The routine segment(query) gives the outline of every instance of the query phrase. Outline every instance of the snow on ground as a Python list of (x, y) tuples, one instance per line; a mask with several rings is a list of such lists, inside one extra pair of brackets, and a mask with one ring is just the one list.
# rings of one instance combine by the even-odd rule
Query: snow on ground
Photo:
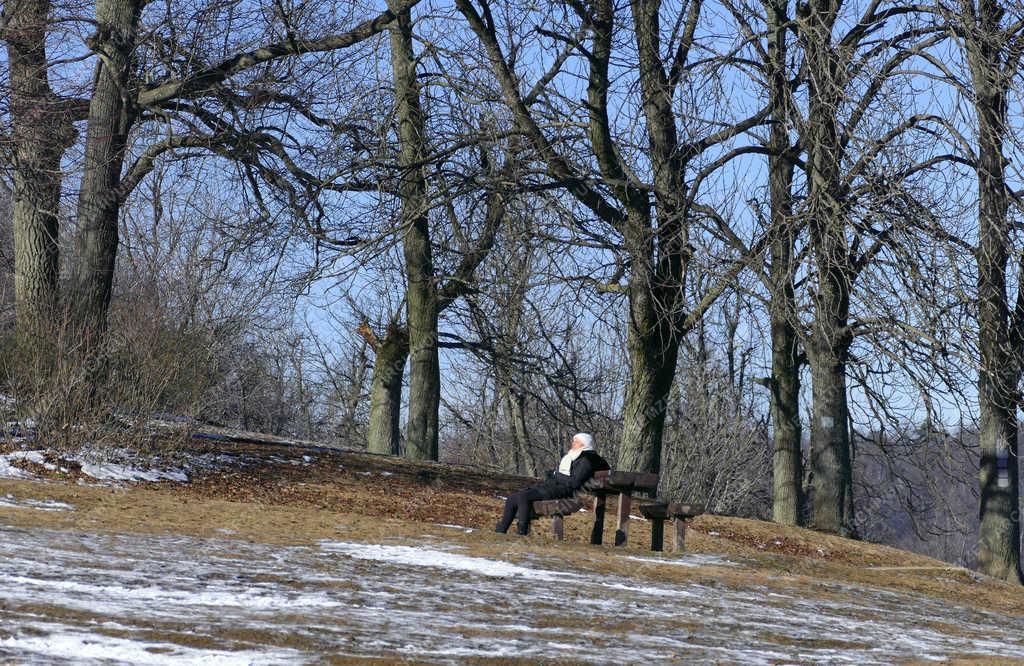
[(139, 469), (128, 465), (107, 462), (93, 463), (81, 463), (81, 469), (83, 473), (95, 479), (114, 481), (145, 481), (154, 482), (163, 479), (180, 482), (188, 482), (188, 475), (182, 470)]
[(450, 529), (462, 530), (465, 533), (471, 533), (476, 530), (474, 528), (470, 528), (462, 525), (454, 524), (444, 524), (436, 523), (437, 526)]
[[(100, 461), (87, 453), (79, 455), (66, 455), (58, 456), (61, 460), (79, 463), (83, 474), (97, 480), (106, 481), (156, 481), (164, 479), (180, 482), (188, 482), (188, 477), (183, 469), (164, 469), (148, 468), (144, 465)], [(68, 471), (66, 467), (60, 467), (47, 459), (45, 450), (23, 450), (0, 455), (0, 478), (35, 478), (35, 475), (17, 465), (17, 461), (25, 461), (38, 464), (50, 470)], [(122, 457), (128, 457), (127, 452), (121, 452)]]
[(651, 556), (647, 557), (637, 556), (623, 556), (622, 559), (642, 562), (652, 564), (682, 566), (688, 567), (711, 566), (737, 566), (737, 564), (719, 556), (707, 554), (686, 553), (680, 556), (668, 557), (663, 557)]
[(54, 500), (19, 499), (10, 494), (0, 496), (0, 507), (11, 508), (26, 508), (50, 511), (57, 511), (74, 510), (74, 506), (70, 504)]
[[(45, 450), (20, 450), (0, 455), (0, 478), (34, 479), (36, 475), (19, 466), (19, 462), (25, 461), (41, 465), (49, 470), (67, 472), (68, 468), (62, 465), (77, 463), (84, 475), (99, 482), (108, 483), (143, 481), (152, 482), (166, 480), (183, 483), (200, 471), (244, 467), (259, 461), (254, 455), (243, 453), (236, 454), (179, 452), (171, 459), (148, 457), (128, 449), (113, 449), (98, 451), (86, 448), (74, 453), (58, 453)], [(273, 462), (281, 462), (299, 466), (307, 466), (316, 462), (316, 458), (308, 455), (285, 457), (276, 455), (267, 458)], [(55, 464), (52, 460), (61, 461), (61, 465)]]
[(913, 659), (937, 660), (951, 654), (1024, 656), (1024, 618), (974, 610), (921, 596), (868, 587), (822, 583), (823, 599), (806, 598), (803, 592), (692, 583), (676, 584), (635, 576), (602, 575), (561, 565), (558, 559), (517, 554), (514, 562), (470, 555), (443, 541), (424, 546), (330, 541), (311, 547), (281, 547), (235, 540), (129, 534), (108, 535), (0, 527), (0, 662), (115, 664), (120, 663), (296, 664), (364, 656), (457, 664), (469, 657), (537, 658), (559, 656), (581, 663), (807, 663), (874, 664)]
[(14, 458), (4, 455), (0, 455), (0, 477), (5, 478), (11, 478), (22, 479), (33, 478), (32, 474), (10, 463)]

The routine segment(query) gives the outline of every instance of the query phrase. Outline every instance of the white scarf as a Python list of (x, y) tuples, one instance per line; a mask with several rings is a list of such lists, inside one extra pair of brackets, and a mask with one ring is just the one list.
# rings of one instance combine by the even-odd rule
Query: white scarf
[(570, 476), (572, 463), (585, 451), (594, 451), (592, 444), (585, 444), (584, 446), (578, 449), (573, 449), (563, 456), (558, 467), (558, 472), (566, 476)]

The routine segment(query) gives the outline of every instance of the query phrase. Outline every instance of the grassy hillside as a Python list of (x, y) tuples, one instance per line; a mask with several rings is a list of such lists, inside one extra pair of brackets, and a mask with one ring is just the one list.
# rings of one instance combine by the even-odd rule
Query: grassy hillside
[[(69, 460), (61, 473), (24, 460), (16, 462), (46, 481), (0, 479), (0, 495), (61, 501), (78, 507), (74, 512), (36, 511), (0, 506), (0, 518), (9, 525), (195, 535), (200, 537), (231, 536), (268, 543), (299, 544), (338, 537), (374, 542), (398, 537), (413, 541), (436, 535), (482, 555), (531, 551), (564, 559), (596, 571), (633, 573), (640, 564), (617, 557), (623, 553), (649, 554), (650, 526), (644, 519), (631, 520), (630, 543), (623, 550), (611, 546), (615, 520), (606, 520), (606, 545), (597, 547), (587, 544), (592, 517), (588, 511), (565, 519), (566, 541), (555, 542), (547, 520), (538, 520), (526, 539), (492, 533), (505, 494), (534, 482), (528, 478), (487, 474), (463, 467), (319, 448), (193, 442), (177, 455), (215, 461), (193, 469), (187, 484), (169, 481), (92, 485)], [(989, 610), (1024, 615), (1024, 590), (993, 581), (937, 560), (883, 546), (766, 522), (706, 514), (693, 521), (687, 537), (687, 552), (721, 556), (744, 565), (742, 573), (721, 568), (679, 567), (656, 574), (674, 580), (714, 580), (728, 584), (806, 586), (810, 595), (820, 581), (867, 584), (895, 590), (916, 592)]]

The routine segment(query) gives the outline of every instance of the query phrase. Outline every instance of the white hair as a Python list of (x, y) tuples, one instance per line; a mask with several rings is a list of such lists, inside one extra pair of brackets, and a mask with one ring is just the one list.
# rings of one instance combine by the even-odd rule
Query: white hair
[(578, 433), (574, 435), (573, 440), (579, 440), (583, 445), (583, 449), (593, 449), (593, 438), (591, 434), (585, 433)]

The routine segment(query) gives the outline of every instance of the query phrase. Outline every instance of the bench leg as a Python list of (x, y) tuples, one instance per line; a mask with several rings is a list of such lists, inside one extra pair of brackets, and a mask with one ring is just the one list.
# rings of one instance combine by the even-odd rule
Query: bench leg
[(674, 536), (673, 551), (676, 553), (682, 553), (684, 550), (685, 541), (686, 521), (682, 518), (676, 518), (674, 521), (675, 525)]
[(663, 551), (664, 535), (664, 519), (652, 518), (652, 525), (651, 548), (652, 551), (660, 552)]
[(552, 518), (552, 525), (554, 537), (559, 541), (564, 540), (563, 517), (560, 515), (554, 515)]
[(603, 541), (603, 536), (606, 501), (606, 497), (602, 495), (594, 498), (594, 513), (595, 517), (591, 537), (591, 544), (597, 545), (601, 545)]
[(619, 497), (617, 521), (615, 539), (615, 546), (624, 546), (627, 541), (629, 514), (631, 506), (631, 496), (627, 493), (621, 493)]

